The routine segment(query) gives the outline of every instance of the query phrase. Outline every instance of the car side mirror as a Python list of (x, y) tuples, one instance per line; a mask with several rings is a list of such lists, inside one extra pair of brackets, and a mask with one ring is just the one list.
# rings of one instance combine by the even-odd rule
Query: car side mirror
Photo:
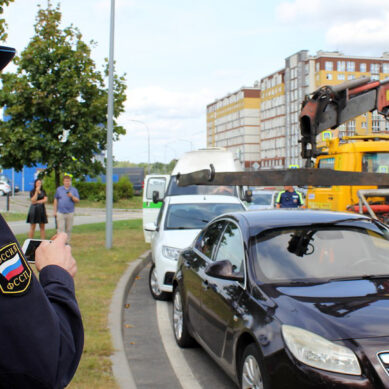
[(244, 276), (240, 273), (234, 273), (233, 266), (229, 260), (221, 260), (212, 263), (206, 267), (205, 272), (208, 275), (212, 277), (217, 278), (240, 282), (244, 282)]
[(157, 191), (153, 191), (152, 196), (153, 203), (157, 203), (161, 201), (161, 199), (159, 197), (159, 192)]
[(146, 223), (144, 227), (144, 230), (148, 232), (153, 232), (157, 231), (157, 226), (152, 222), (148, 223)]
[(252, 201), (252, 191), (250, 190), (245, 190), (244, 196), (244, 200), (248, 203), (251, 203)]

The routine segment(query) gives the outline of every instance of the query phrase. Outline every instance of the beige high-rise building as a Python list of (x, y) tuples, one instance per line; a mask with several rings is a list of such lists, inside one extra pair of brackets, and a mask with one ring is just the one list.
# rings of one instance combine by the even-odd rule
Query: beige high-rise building
[(241, 89), (218, 100), (212, 103), (207, 106), (207, 147), (223, 147), (232, 152), (236, 159), (240, 161), (242, 168), (248, 169), (256, 162), (259, 167), (260, 149), (260, 141), (259, 137), (260, 131), (260, 89), (256, 87), (248, 88), (242, 87)]
[[(286, 58), (284, 68), (263, 78), (252, 88), (243, 88), (218, 100), (207, 106), (207, 146), (221, 146), (233, 151), (242, 162), (242, 166), (247, 170), (259, 168), (263, 169), (286, 168), (292, 165), (304, 166), (304, 162), (301, 157), (299, 115), (304, 96), (324, 85), (334, 85), (363, 76), (369, 76), (373, 80), (383, 80), (389, 78), (389, 53), (385, 53), (380, 57), (347, 56), (339, 52), (329, 52), (319, 51), (316, 55), (310, 56), (307, 50), (302, 50)], [(361, 115), (343, 124), (334, 132), (333, 136), (362, 135), (379, 132), (389, 133), (389, 123), (375, 111)]]

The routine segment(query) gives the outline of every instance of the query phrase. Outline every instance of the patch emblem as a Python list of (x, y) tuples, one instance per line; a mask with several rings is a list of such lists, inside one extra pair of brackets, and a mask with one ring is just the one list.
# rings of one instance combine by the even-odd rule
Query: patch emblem
[(15, 243), (11, 243), (0, 248), (0, 292), (3, 294), (11, 294), (15, 295), (24, 293), (30, 284), (32, 272), (17, 244)]

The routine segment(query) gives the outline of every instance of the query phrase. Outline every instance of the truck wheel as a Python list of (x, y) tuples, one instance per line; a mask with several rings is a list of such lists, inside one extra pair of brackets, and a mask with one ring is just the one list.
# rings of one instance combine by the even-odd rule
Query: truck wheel
[(149, 287), (152, 297), (156, 300), (166, 300), (170, 297), (170, 293), (161, 291), (158, 284), (157, 276), (154, 262), (150, 268), (149, 277)]

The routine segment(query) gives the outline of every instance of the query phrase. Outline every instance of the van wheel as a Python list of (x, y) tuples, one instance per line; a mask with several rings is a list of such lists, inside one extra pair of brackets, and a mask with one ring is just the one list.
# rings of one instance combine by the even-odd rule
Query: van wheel
[(158, 284), (157, 276), (154, 262), (150, 268), (149, 277), (149, 287), (152, 297), (156, 300), (166, 300), (170, 297), (170, 293), (161, 291)]
[(241, 358), (239, 362), (239, 369), (240, 375), (239, 379), (241, 389), (269, 389), (269, 380), (266, 372), (263, 367), (263, 359), (261, 355), (257, 345), (254, 343), (250, 343), (245, 349)]

